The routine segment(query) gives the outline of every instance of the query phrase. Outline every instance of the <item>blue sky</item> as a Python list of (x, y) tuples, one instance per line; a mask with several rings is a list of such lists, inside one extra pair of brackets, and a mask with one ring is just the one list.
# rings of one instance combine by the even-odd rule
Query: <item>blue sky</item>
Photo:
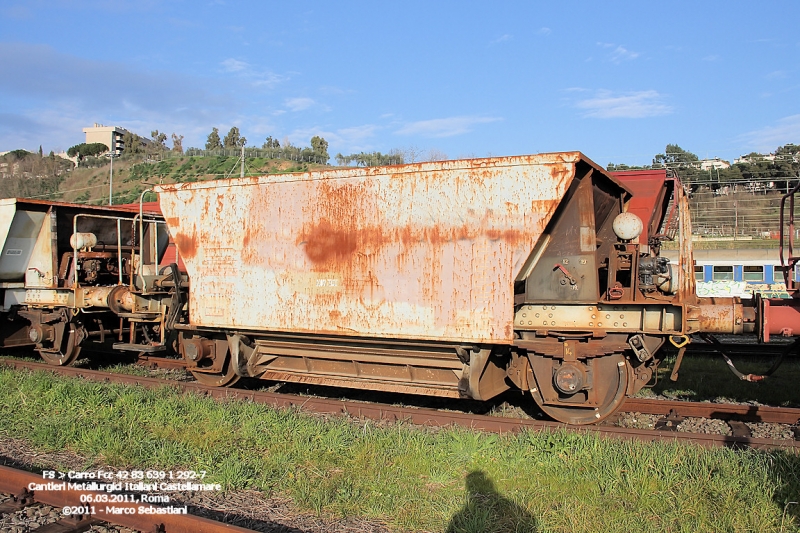
[(147, 137), (152, 129), (184, 135), (184, 147), (203, 147), (213, 126), (223, 133), (237, 125), (250, 144), (260, 146), (268, 135), (305, 147), (313, 135), (324, 136), (332, 154), (401, 149), (442, 153), (452, 158), (579, 150), (598, 163), (647, 164), (671, 142), (704, 157), (731, 159), (752, 151), (770, 151), (785, 143), (800, 143), (800, 2), (461, 2), (434, 1), (372, 2), (92, 1), (3, 0), (0, 4), (0, 149), (59, 150), (84, 141), (81, 129), (96, 122), (124, 127)]

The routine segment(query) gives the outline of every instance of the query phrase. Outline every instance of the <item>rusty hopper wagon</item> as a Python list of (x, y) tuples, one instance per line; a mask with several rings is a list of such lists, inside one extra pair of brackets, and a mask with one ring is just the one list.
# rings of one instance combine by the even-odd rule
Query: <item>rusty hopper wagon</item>
[[(648, 243), (637, 240), (645, 224), (626, 210), (631, 191), (579, 152), (561, 153), (336, 170), (158, 186), (161, 209), (189, 276), (188, 323), (178, 325), (181, 352), (196, 377), (208, 383), (227, 386), (243, 375), (283, 381), (487, 400), (512, 387), (529, 392), (542, 410), (557, 420), (578, 424), (600, 421), (649, 381), (660, 358), (657, 350), (669, 339), (676, 345), (687, 343), (689, 333), (700, 331), (734, 333), (753, 331), (756, 317), (735, 299), (698, 301), (695, 295), (687, 201), (680, 186), (665, 189), (653, 219), (645, 222), (650, 230)], [(659, 238), (679, 239), (683, 256), (676, 266), (659, 256)]]
[(4, 347), (31, 346), (50, 364), (65, 365), (74, 361), (85, 344), (94, 343), (139, 351), (162, 351), (168, 341), (164, 322), (164, 311), (173, 297), (169, 291), (153, 286), (160, 277), (158, 263), (169, 241), (161, 215), (140, 212), (131, 208), (89, 206), (27, 199), (0, 199), (0, 341)]
[[(180, 353), (194, 376), (203, 383), (226, 387), (245, 377), (449, 397), (487, 400), (513, 387), (529, 394), (544, 412), (563, 423), (586, 424), (606, 418), (653, 377), (667, 341), (683, 351), (691, 333), (757, 333), (761, 339), (800, 332), (800, 300), (698, 298), (695, 294), (688, 203), (679, 181), (663, 176), (611, 176), (579, 152), (558, 153), (326, 171), (157, 186), (162, 215), (144, 207), (99, 207), (16, 199), (0, 200), (0, 340), (3, 346), (32, 346), (54, 366), (72, 363), (85, 345), (95, 344), (136, 353)], [(662, 240), (678, 241), (678, 261), (674, 264), (659, 254)], [(168, 234), (180, 256), (165, 262)], [(789, 242), (788, 272), (799, 261)], [(800, 291), (787, 277), (787, 290), (800, 297)]]

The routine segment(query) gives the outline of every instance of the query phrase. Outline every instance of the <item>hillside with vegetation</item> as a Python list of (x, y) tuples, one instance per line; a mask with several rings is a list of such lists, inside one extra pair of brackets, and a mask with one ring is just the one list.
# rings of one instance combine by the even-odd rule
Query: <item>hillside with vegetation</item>
[(637, 166), (610, 163), (606, 168), (611, 171), (650, 169), (670, 169), (679, 177), (689, 193), (694, 234), (702, 237), (749, 239), (761, 240), (760, 245), (772, 247), (777, 245), (774, 240), (779, 230), (781, 197), (800, 182), (800, 145), (790, 144), (778, 147), (772, 154), (751, 153), (726, 168), (721, 168), (728, 163), (717, 160), (706, 161), (706, 169), (701, 168), (702, 161), (693, 153), (683, 149), (676, 144), (668, 144), (664, 153), (654, 155), (651, 165)]
[[(55, 156), (49, 157), (25, 152), (22, 156), (7, 154), (0, 158), (0, 198), (20, 197), (102, 205), (108, 205), (111, 160), (104, 158), (73, 168), (73, 162)], [(160, 183), (192, 182), (240, 176), (241, 165), (238, 156), (190, 156), (182, 155), (158, 160), (127, 157), (113, 158), (113, 204), (137, 202), (142, 191)], [(326, 167), (318, 164), (257, 157), (245, 159), (245, 170), (247, 175), (259, 175), (271, 173), (304, 172)]]
[[(70, 147), (66, 154), (74, 160), (63, 159), (51, 153), (47, 156), (16, 149), (0, 157), (0, 197), (22, 197), (101, 205), (109, 203), (109, 181), (112, 181), (112, 198), (114, 204), (137, 202), (141, 193), (155, 184), (203, 181), (241, 176), (242, 169), (247, 176), (300, 172), (329, 168), (328, 142), (320, 136), (312, 136), (308, 146), (294, 146), (286, 137), (281, 141), (269, 135), (260, 147), (247, 145), (247, 141), (237, 127), (233, 127), (222, 137), (217, 127), (212, 129), (203, 148), (183, 148), (183, 136), (172, 133), (172, 148), (167, 148), (168, 135), (157, 130), (152, 131), (149, 139), (127, 131), (121, 139), (125, 149), (111, 159), (107, 146), (101, 143), (83, 143)], [(346, 155), (338, 153), (333, 158), (338, 166), (372, 166), (447, 159), (446, 155), (436, 150), (424, 151), (414, 147), (403, 150), (395, 149), (386, 154), (379, 152), (363, 152)]]
[(15, 150), (0, 156), (0, 198), (17, 197), (42, 198), (56, 198), (61, 184), (65, 181), (73, 166), (72, 162), (56, 156), (51, 152), (47, 157), (40, 153), (33, 153), (22, 150)]

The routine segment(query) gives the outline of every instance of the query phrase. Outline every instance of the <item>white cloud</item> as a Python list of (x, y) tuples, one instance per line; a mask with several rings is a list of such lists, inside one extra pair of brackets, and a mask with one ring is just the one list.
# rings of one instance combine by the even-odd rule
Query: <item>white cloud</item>
[(376, 148), (369, 142), (381, 128), (372, 124), (366, 124), (347, 128), (343, 128), (332, 131), (318, 126), (296, 129), (289, 133), (288, 137), (293, 144), (300, 146), (307, 146), (311, 137), (317, 135), (329, 142), (329, 153), (333, 155), (337, 152), (352, 153), (363, 151), (371, 151)]
[(224, 60), (221, 64), (223, 68), (227, 72), (240, 72), (248, 69), (249, 65), (248, 63), (231, 58)]
[[(96, 122), (124, 127), (146, 136), (155, 128), (168, 133), (175, 132), (186, 136), (184, 146), (197, 145), (198, 139), (191, 137), (194, 128), (207, 131), (223, 117), (229, 116), (239, 103), (236, 96), (227, 93), (228, 87), (212, 78), (203, 78), (172, 72), (139, 69), (117, 63), (97, 61), (64, 54), (48, 46), (23, 43), (0, 43), (0, 100), (5, 103), (4, 115), (0, 122), (0, 146), (27, 147), (41, 144), (64, 148), (83, 142), (82, 128)], [(3, 126), (14, 124), (12, 130)]]
[(253, 87), (264, 87), (269, 89), (274, 87), (280, 83), (286, 81), (288, 77), (276, 74), (267, 70), (258, 70), (254, 68), (247, 62), (232, 58), (228, 58), (220, 63), (224, 72), (235, 74), (250, 82)]
[(632, 60), (637, 58), (640, 54), (636, 52), (630, 51), (625, 48), (621, 46), (617, 46), (612, 53), (611, 60), (618, 63), (624, 60)]
[(746, 133), (740, 137), (748, 146), (759, 152), (770, 152), (783, 145), (791, 143), (797, 144), (800, 139), (800, 114), (796, 114), (778, 120), (776, 124)]
[(272, 88), (281, 83), (288, 80), (288, 77), (268, 72), (264, 72), (253, 76), (251, 83), (255, 87), (259, 87)]
[(543, 27), (538, 30), (537, 31), (536, 33), (540, 35), (548, 35), (553, 31), (549, 28), (547, 27)]
[(371, 124), (365, 124), (367, 125), (356, 126), (337, 130), (337, 135), (343, 143), (350, 145), (357, 145), (363, 143), (374, 136), (380, 128), (378, 126)]
[(475, 125), (494, 122), (501, 120), (503, 118), (495, 117), (469, 116), (458, 116), (452, 117), (419, 121), (407, 124), (394, 133), (404, 135), (419, 135), (427, 137), (446, 137), (458, 135), (470, 132)]
[(290, 110), (294, 112), (302, 111), (311, 107), (316, 103), (313, 99), (305, 97), (298, 97), (296, 98), (289, 98), (285, 100), (285, 106)]
[(766, 76), (767, 79), (774, 80), (779, 80), (788, 78), (788, 76), (787, 71), (783, 70), (778, 70), (768, 73)]
[(673, 111), (672, 107), (663, 103), (663, 96), (656, 91), (652, 90), (615, 94), (609, 91), (601, 90), (594, 97), (578, 101), (574, 106), (585, 111), (583, 117), (598, 118), (644, 118), (669, 114)]
[(492, 41), (492, 44), (497, 44), (503, 42), (510, 41), (513, 37), (513, 36), (509, 34), (505, 34)]
[(631, 51), (620, 45), (598, 42), (598, 46), (611, 50), (609, 60), (614, 63), (618, 64), (623, 61), (627, 61), (635, 59), (639, 57), (640, 53)]

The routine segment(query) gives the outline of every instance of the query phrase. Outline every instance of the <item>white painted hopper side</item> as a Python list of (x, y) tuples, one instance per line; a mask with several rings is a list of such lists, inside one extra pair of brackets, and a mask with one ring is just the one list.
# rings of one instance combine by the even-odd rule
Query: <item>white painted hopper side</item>
[(325, 171), (158, 186), (161, 208), (191, 280), (190, 321), (193, 325), (244, 330), (273, 331), (474, 342), (510, 343), (513, 337), (514, 281), (575, 176), (576, 166), (581, 161), (600, 170), (579, 152), (558, 153)]

